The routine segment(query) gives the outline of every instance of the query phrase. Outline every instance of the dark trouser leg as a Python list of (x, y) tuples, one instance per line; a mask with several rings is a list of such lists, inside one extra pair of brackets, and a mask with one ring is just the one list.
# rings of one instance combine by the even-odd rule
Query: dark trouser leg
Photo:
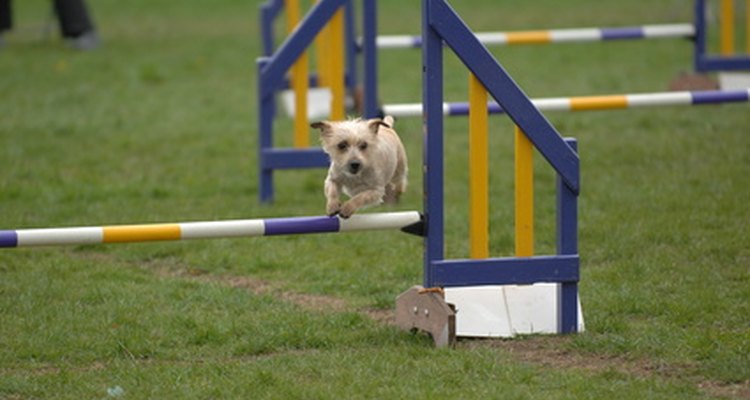
[(54, 0), (54, 6), (55, 12), (59, 19), (62, 36), (66, 38), (74, 38), (79, 36), (84, 33), (89, 32), (94, 30), (94, 26), (90, 17), (84, 0)]
[(12, 27), (12, 15), (11, 0), (0, 0), (0, 33), (10, 30)]

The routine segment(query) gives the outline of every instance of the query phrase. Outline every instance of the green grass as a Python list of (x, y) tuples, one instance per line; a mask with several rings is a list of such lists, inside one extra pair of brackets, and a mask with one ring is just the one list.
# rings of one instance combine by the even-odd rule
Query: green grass
[[(393, 398), (417, 397), (578, 399), (582, 398), (671, 399), (750, 397), (750, 207), (750, 113), (744, 104), (547, 115), (563, 135), (578, 137), (582, 164), (580, 210), (581, 297), (588, 332), (573, 336), (461, 341), (455, 350), (434, 350), (427, 338), (401, 332), (382, 322), (396, 295), (421, 280), (421, 240), (389, 232), (0, 251), (0, 398), (106, 398), (108, 388), (123, 387), (125, 398)], [(46, 2), (16, 2), (17, 27), (0, 52), (0, 156), (4, 161), (0, 184), (0, 225), (1, 229), (305, 215), (321, 214), (323, 170), (278, 172), (275, 204), (257, 204), (255, 58), (259, 52), (256, 2), (230, 0), (198, 2), (100, 0), (91, 4), (105, 45), (91, 54), (68, 51), (59, 39), (41, 34), (48, 14)], [(690, 43), (665, 39), (661, 41), (492, 49), (515, 79), (533, 97), (660, 91), (681, 71), (691, 70)], [(454, 5), (477, 31), (689, 22), (690, 5), (675, 2), (507, 1), (478, 0)], [(506, 117), (491, 118), (492, 186), (491, 249), (496, 256), (512, 254), (512, 129)], [(467, 120), (447, 119), (446, 190), (448, 257), (466, 257)], [(421, 91), (419, 51), (394, 51), (380, 54), (380, 96), (388, 102), (418, 102)], [(538, 254), (554, 251), (554, 176), (541, 157), (536, 157)], [(401, 119), (397, 124), (410, 156), (411, 187), (399, 209), (421, 208), (421, 120)], [(419, 3), (380, 0), (380, 21), (382, 33), (419, 33)], [(466, 100), (467, 76), (454, 56), (447, 56), (446, 98)], [(289, 143), (290, 121), (278, 120), (279, 143)]]

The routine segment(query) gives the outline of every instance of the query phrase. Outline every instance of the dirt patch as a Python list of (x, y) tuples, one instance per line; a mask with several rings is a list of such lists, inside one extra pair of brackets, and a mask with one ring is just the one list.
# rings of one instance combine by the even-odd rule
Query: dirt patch
[(384, 325), (395, 326), (395, 313), (394, 309), (379, 309), (369, 308), (360, 310), (360, 312), (364, 313), (373, 320)]
[(340, 312), (351, 311), (360, 312), (376, 322), (387, 325), (395, 325), (395, 318), (394, 311), (390, 309), (378, 309), (372, 308), (354, 309), (346, 300), (331, 296), (301, 293), (284, 290), (278, 285), (261, 279), (243, 276), (230, 276), (212, 275), (203, 270), (181, 266), (161, 264), (150, 266), (149, 269), (164, 277), (176, 277), (203, 282), (209, 282), (247, 290), (256, 295), (271, 295), (284, 301), (289, 302), (307, 310), (319, 312)]
[[(255, 294), (269, 294), (280, 299), (294, 304), (308, 310), (322, 312), (336, 312), (355, 311), (363, 313), (376, 322), (388, 325), (395, 325), (395, 316), (393, 310), (368, 308), (353, 310), (351, 305), (347, 301), (337, 297), (322, 295), (300, 293), (284, 290), (277, 286), (269, 282), (255, 278), (235, 276), (217, 276), (213, 275), (189, 273), (188, 276), (193, 279), (223, 284), (235, 288), (245, 289)], [(179, 276), (185, 277), (185, 274), (178, 272)]]
[(698, 387), (705, 392), (714, 396), (736, 399), (750, 399), (750, 380), (746, 380), (745, 382), (733, 383), (730, 384), (712, 381), (706, 381), (699, 384)]
[(218, 284), (234, 288), (243, 289), (257, 295), (272, 295), (280, 300), (292, 303), (306, 310), (328, 312), (342, 312), (350, 308), (345, 300), (331, 296), (300, 293), (283, 290), (279, 285), (257, 278), (242, 276), (212, 275), (208, 271), (172, 264), (155, 263), (145, 267), (163, 277), (176, 277), (201, 282)]
[(635, 360), (617, 357), (576, 352), (569, 349), (568, 345), (571, 341), (572, 337), (548, 335), (550, 336), (535, 336), (512, 339), (465, 339), (459, 341), (459, 346), (471, 349), (482, 348), (498, 348), (506, 350), (513, 358), (520, 361), (557, 369), (570, 368), (589, 370), (593, 372), (608, 371), (614, 371), (632, 375), (648, 376), (657, 373), (660, 369), (645, 360)]
[(698, 389), (710, 396), (737, 399), (750, 399), (750, 380), (737, 383), (729, 383), (706, 380), (696, 374), (694, 365), (686, 365), (657, 363), (646, 358), (636, 359), (598, 354), (584, 353), (570, 350), (568, 345), (574, 339), (569, 336), (553, 336), (535, 336), (512, 339), (463, 339), (459, 341), (457, 348), (475, 349), (480, 348), (504, 349), (516, 360), (527, 363), (555, 369), (567, 369), (571, 368), (595, 373), (609, 371), (646, 378), (655, 377), (666, 379), (682, 379), (693, 376)]

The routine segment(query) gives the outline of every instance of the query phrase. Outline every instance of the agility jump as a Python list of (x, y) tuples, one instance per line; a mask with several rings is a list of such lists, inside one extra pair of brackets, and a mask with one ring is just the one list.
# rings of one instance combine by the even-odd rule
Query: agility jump
[[(567, 333), (580, 331), (577, 283), (579, 279), (579, 264), (577, 230), (577, 197), (580, 191), (580, 164), (574, 140), (564, 140), (517, 85), (505, 70), (444, 0), (423, 0), (423, 92), (422, 99), (425, 139), (425, 204), (424, 208), (426, 229), (424, 271), (425, 287), (440, 286), (446, 288), (446, 298), (464, 312), (465, 324), (458, 318), (457, 331), (465, 330), (470, 336), (484, 336), (491, 332), (516, 333), (552, 332)], [(453, 51), (469, 70), (471, 107), (470, 128), (470, 259), (446, 259), (444, 248), (444, 173), (443, 58), (444, 44)], [(501, 104), (518, 127), (516, 150), (516, 257), (491, 257), (488, 246), (488, 152), (486, 144), (488, 135), (486, 119), (488, 95)], [(558, 174), (557, 191), (557, 255), (535, 255), (533, 251), (533, 187), (530, 177), (529, 155), (534, 147), (540, 152)], [(511, 321), (510, 314), (503, 314), (503, 308), (511, 303), (501, 304), (507, 285), (530, 285), (539, 283), (553, 284), (542, 288), (545, 306), (558, 310), (550, 320), (542, 321), (550, 330)], [(502, 291), (503, 295), (483, 299), (471, 288), (493, 286)], [(501, 326), (488, 326), (483, 317), (493, 308), (500, 311)], [(480, 311), (476, 317), (470, 314), (471, 309)], [(541, 310), (528, 310), (532, 314)]]

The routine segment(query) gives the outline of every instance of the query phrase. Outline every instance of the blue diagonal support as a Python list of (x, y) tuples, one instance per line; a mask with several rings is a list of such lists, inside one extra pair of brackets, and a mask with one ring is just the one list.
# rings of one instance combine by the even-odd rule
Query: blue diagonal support
[(288, 70), (312, 42), (317, 35), (338, 9), (345, 4), (348, 0), (322, 0), (315, 5), (298, 26), (296, 30), (282, 43), (278, 50), (269, 60), (260, 71), (261, 76), (260, 83), (261, 87), (259, 91), (261, 97), (273, 95), (275, 89), (281, 85)]
[(575, 193), (579, 193), (579, 159), (577, 153), (569, 147), (546, 118), (542, 115), (516, 83), (449, 5), (443, 0), (430, 0), (428, 20), (430, 25), (482, 83), (495, 100), (506, 110), (509, 116), (524, 132), (534, 145), (560, 175), (567, 186)]

